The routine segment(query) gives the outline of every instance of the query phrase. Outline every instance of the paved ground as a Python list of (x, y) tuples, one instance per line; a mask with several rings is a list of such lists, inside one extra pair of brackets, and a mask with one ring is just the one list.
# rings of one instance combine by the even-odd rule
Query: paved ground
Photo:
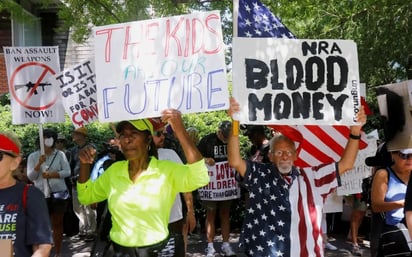
[[(87, 243), (81, 240), (76, 236), (72, 237), (65, 237), (64, 239), (62, 252), (61, 257), (89, 257), (92, 247), (92, 243)], [(335, 235), (331, 234), (332, 241), (330, 242), (339, 248), (335, 251), (326, 250), (325, 257), (338, 257), (353, 256), (350, 252), (351, 247), (350, 243), (346, 241), (344, 236), (340, 234)], [(204, 235), (193, 234), (189, 237), (188, 252), (188, 257), (201, 257), (205, 256), (206, 241)], [(230, 237), (230, 241), (234, 250), (238, 253), (237, 256), (243, 257), (246, 256), (242, 254), (237, 246), (238, 245), (239, 235), (238, 233), (232, 233)], [(363, 241), (363, 246), (362, 248), (364, 257), (370, 257), (370, 254), (368, 241)], [(215, 250), (221, 249), (220, 248), (222, 240), (220, 236), (216, 236)]]

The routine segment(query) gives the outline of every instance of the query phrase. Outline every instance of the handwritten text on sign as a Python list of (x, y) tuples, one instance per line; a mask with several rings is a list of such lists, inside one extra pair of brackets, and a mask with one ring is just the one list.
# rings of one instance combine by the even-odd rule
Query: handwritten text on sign
[(228, 95), (225, 60), (219, 12), (200, 12), (190, 15), (178, 16), (98, 27), (94, 29), (96, 76), (98, 91), (99, 121), (113, 121), (146, 117), (159, 116), (160, 112), (167, 108), (174, 108), (186, 113), (220, 110), (228, 108)]
[(227, 160), (222, 162), (218, 162), (213, 166), (207, 166), (208, 168), (210, 180), (209, 184), (204, 187), (198, 189), (199, 194), (201, 200), (218, 201), (233, 199), (236, 199), (240, 197), (240, 189), (235, 179), (235, 170), (229, 166)]
[(354, 118), (360, 107), (358, 63), (356, 46), (353, 41), (337, 40), (309, 40), (258, 38), (234, 38), (233, 45), (233, 93), (242, 107), (240, 116), (241, 122), (249, 124), (326, 125), (355, 125)]
[(94, 67), (94, 60), (87, 60), (84, 62), (69, 68), (56, 75), (53, 80), (53, 84), (60, 89), (61, 97), (65, 109), (71, 120), (73, 125), (77, 128), (97, 120), (98, 114), (96, 95), (96, 89)]

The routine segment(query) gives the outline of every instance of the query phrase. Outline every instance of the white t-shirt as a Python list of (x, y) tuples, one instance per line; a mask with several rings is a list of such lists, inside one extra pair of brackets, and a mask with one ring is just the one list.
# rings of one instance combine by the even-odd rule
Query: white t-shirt
[[(182, 204), (180, 196), (180, 194), (177, 194), (173, 205), (171, 210), (169, 219), (169, 223), (172, 223), (177, 221), (183, 218), (182, 209)], [(158, 151), (158, 159), (161, 160), (169, 160), (178, 163), (183, 163), (180, 158), (174, 150), (170, 149), (163, 148), (159, 148)]]

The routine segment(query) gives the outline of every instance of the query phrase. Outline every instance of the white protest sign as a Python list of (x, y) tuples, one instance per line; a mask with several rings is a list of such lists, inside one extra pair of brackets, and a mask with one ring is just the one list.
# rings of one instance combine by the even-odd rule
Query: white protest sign
[(219, 11), (201, 12), (192, 14), (97, 27), (94, 30), (96, 77), (98, 96), (99, 121), (104, 122), (159, 116), (164, 109), (171, 108), (177, 109), (184, 113), (204, 112), (228, 109), (228, 94), (225, 59)]
[(331, 192), (333, 193), (328, 194), (323, 207), (323, 213), (333, 213), (342, 212), (343, 210), (343, 197), (338, 195), (336, 191)]
[(51, 81), (54, 87), (59, 88), (62, 101), (67, 114), (69, 115), (71, 121), (75, 128), (82, 127), (98, 119), (97, 94), (95, 79), (94, 64), (94, 60), (92, 59), (83, 62), (67, 69), (55, 75)]
[(359, 78), (357, 51), (356, 44), (349, 40), (308, 40), (264, 38), (233, 38), (233, 95), (241, 106), (240, 123), (253, 124), (311, 125), (355, 125), (354, 119), (360, 107)]
[(341, 177), (341, 186), (337, 188), (337, 194), (342, 196), (347, 195), (354, 194), (362, 192), (362, 180), (372, 175), (373, 167), (370, 167), (365, 164), (365, 158), (376, 155), (377, 147), (376, 139), (368, 137), (368, 145), (366, 149), (359, 150), (357, 158), (355, 162), (354, 168), (344, 173)]
[(58, 89), (51, 84), (50, 77), (60, 71), (58, 49), (57, 45), (48, 47), (3, 47), (4, 51), (10, 96), (11, 98), (12, 124), (45, 123), (53, 123), (64, 122), (64, 110), (58, 93)]
[(220, 201), (232, 199), (236, 199), (240, 197), (240, 188), (237, 184), (235, 177), (235, 171), (232, 167), (231, 168), (226, 160), (222, 162), (218, 162), (213, 166), (207, 166), (209, 174), (210, 180), (209, 184), (203, 187), (198, 189), (199, 195), (201, 200)]

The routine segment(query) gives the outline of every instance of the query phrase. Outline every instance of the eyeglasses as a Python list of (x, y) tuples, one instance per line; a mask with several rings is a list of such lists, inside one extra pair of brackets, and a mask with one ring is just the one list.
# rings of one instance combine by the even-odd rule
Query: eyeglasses
[(17, 157), (12, 154), (7, 152), (0, 151), (0, 161), (2, 161), (5, 154), (6, 155), (7, 155), (13, 158)]
[(286, 155), (288, 157), (290, 157), (295, 153), (291, 151), (286, 151), (278, 150), (276, 151), (271, 151), (271, 153), (278, 157), (283, 157), (281, 156)]
[(405, 153), (398, 152), (399, 157), (403, 160), (407, 160), (412, 157), (412, 153), (408, 154), (403, 154)]
[(157, 137), (166, 136), (165, 132), (164, 134), (163, 131), (155, 131), (154, 130), (153, 135)]

